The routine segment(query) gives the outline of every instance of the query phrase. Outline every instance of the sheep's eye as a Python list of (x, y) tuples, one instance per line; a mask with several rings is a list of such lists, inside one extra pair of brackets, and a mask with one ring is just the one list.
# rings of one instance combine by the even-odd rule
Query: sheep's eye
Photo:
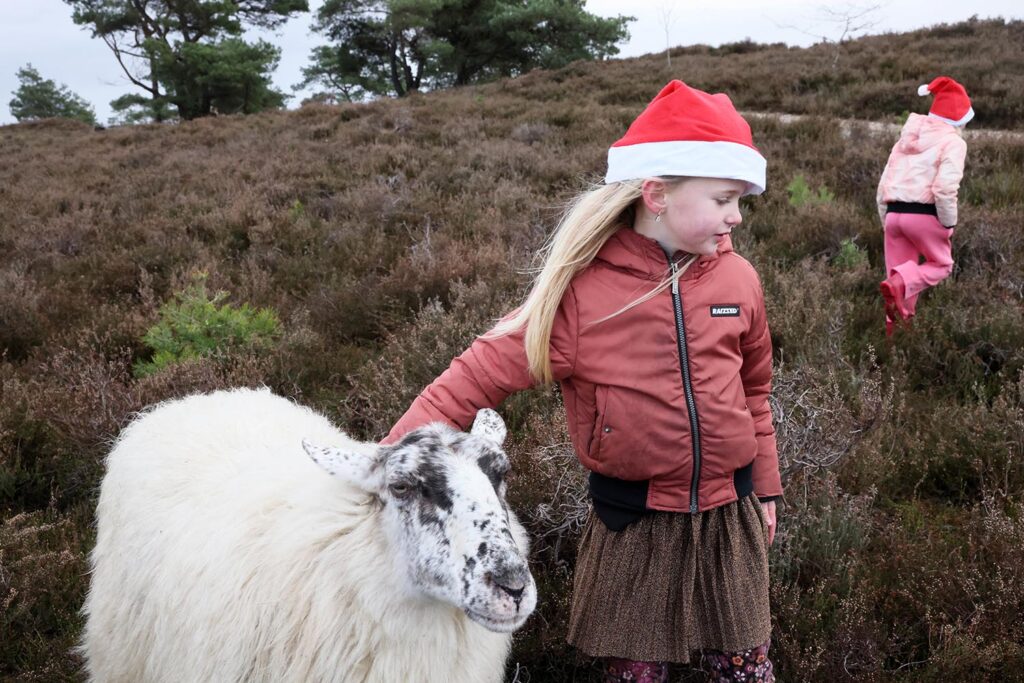
[(391, 493), (397, 497), (405, 497), (414, 490), (412, 485), (406, 482), (398, 482), (390, 486)]

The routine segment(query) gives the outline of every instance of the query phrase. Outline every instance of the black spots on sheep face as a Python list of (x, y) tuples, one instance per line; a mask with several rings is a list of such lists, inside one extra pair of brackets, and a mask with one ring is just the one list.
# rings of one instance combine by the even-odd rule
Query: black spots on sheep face
[(418, 447), (423, 441), (437, 441), (434, 435), (422, 430), (413, 430), (401, 438), (392, 448), (396, 451), (400, 451), (406, 449), (412, 449)]
[[(418, 519), (419, 523), (425, 527), (433, 526), (443, 531), (445, 525), (442, 517), (437, 512), (437, 508), (426, 502), (420, 501), (417, 510)], [(447, 536), (440, 536), (442, 541), (448, 541)]]
[(406, 456), (404, 462), (395, 464), (399, 467), (406, 466), (399, 470), (398, 488), (392, 488), (403, 507), (415, 510), (419, 523), (425, 527), (433, 527), (443, 534), (446, 521), (452, 510), (454, 493), (448, 480), (448, 472), (443, 458), (434, 444), (425, 440), (420, 442), (425, 449), (412, 459), (406, 451), (400, 452)]
[(452, 493), (448, 481), (445, 445), (438, 434), (422, 430), (415, 430), (407, 435), (390, 450), (386, 462), (391, 495), (403, 503), (437, 508), (449, 513), (452, 506)]
[(450, 554), (444, 549), (422, 562), (415, 575), (419, 577), (417, 584), (431, 592), (443, 594), (454, 590), (453, 578), (449, 569), (451, 562)]
[(510, 468), (510, 464), (506, 455), (500, 451), (494, 450), (488, 450), (477, 458), (477, 463), (480, 468), (488, 478), (499, 497), (503, 499), (503, 493), (500, 489), (505, 476)]
[(449, 513), (452, 508), (452, 499), (453, 493), (449, 486), (448, 479), (445, 466), (441, 457), (430, 452), (421, 460), (415, 474), (421, 485), (422, 502), (436, 507)]

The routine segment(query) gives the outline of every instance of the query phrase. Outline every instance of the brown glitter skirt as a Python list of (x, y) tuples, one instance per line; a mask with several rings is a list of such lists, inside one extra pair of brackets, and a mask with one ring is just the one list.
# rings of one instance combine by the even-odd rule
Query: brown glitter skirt
[(618, 657), (641, 661), (690, 662), (693, 652), (703, 649), (737, 651), (760, 645), (769, 639), (771, 630), (768, 593), (768, 537), (759, 501), (752, 495), (730, 504), (698, 514), (652, 512), (618, 532), (610, 531), (592, 512), (580, 542), (575, 572), (568, 642), (593, 657)]

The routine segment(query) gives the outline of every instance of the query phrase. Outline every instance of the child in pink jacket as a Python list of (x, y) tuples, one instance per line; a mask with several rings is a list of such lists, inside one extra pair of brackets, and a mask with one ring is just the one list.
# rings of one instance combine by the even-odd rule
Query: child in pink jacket
[(917, 298), (921, 292), (945, 279), (952, 272), (951, 237), (957, 222), (957, 196), (965, 162), (966, 146), (960, 130), (975, 115), (963, 86), (944, 75), (919, 88), (919, 95), (933, 94), (934, 99), (928, 115), (910, 114), (892, 151), (879, 183), (877, 194), (878, 211), (885, 228), (885, 257), (887, 277), (879, 286), (885, 302), (887, 335), (891, 335), (896, 321), (908, 321), (915, 313)]

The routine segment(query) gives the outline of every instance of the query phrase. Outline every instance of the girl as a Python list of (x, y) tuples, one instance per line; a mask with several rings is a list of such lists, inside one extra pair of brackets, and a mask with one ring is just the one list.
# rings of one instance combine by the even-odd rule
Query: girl
[(419, 396), (384, 441), (391, 444), (416, 426), (436, 420), (467, 428), (479, 408), (497, 406), (507, 395), (540, 382), (560, 381), (572, 443), (589, 476), (593, 511), (580, 542), (568, 638), (581, 651), (606, 660), (607, 681), (666, 681), (668, 662), (689, 662), (693, 652), (702, 651), (712, 680), (773, 681), (772, 666), (767, 657), (770, 631), (767, 553), (775, 532), (775, 500), (782, 492), (769, 399), (771, 346), (760, 282), (750, 264), (731, 250), (730, 231), (741, 223), (739, 197), (764, 191), (766, 162), (753, 145), (750, 129), (725, 94), (710, 95), (675, 80), (667, 85), (609, 151), (605, 184), (575, 199), (550, 242), (543, 267), (523, 305), (467, 350)]
[(961, 128), (975, 116), (970, 101), (963, 87), (951, 78), (942, 76), (919, 88), (919, 95), (934, 94), (934, 99), (927, 117), (911, 113), (893, 149), (879, 183), (877, 194), (878, 209), (885, 231), (884, 247), (887, 277), (880, 285), (886, 312), (886, 335), (891, 336), (896, 321), (909, 321), (915, 314), (917, 299), (921, 292), (945, 279), (952, 272), (951, 237), (957, 222), (957, 195), (964, 168), (966, 144), (961, 136)]

